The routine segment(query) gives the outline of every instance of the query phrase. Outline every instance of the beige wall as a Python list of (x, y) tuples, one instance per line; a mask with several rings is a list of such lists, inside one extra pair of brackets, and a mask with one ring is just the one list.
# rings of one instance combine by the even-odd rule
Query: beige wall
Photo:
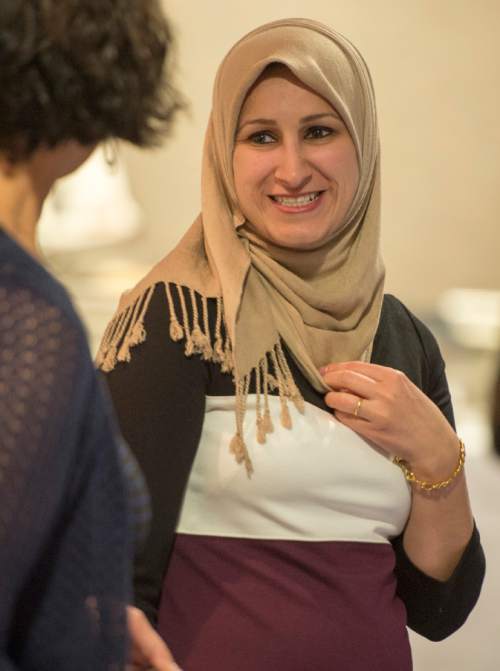
[(179, 237), (198, 212), (201, 145), (210, 105), (211, 87), (216, 67), (231, 44), (247, 31), (266, 21), (288, 16), (306, 16), (326, 22), (348, 36), (362, 51), (371, 69), (377, 94), (382, 144), (383, 190), (383, 245), (388, 274), (387, 287), (417, 309), (425, 309), (443, 289), (454, 286), (500, 288), (500, 53), (500, 1), (494, 0), (309, 0), (305, 2), (271, 2), (267, 0), (170, 0), (164, 3), (178, 37), (178, 82), (191, 104), (191, 113), (178, 121), (173, 138), (156, 153), (125, 152), (135, 192), (145, 209), (148, 230), (146, 240), (142, 242), (142, 255), (154, 260), (163, 254)]

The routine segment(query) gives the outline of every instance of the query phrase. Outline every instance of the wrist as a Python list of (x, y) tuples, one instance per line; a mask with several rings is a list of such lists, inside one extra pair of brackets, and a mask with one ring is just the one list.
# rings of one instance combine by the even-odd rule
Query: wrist
[(460, 439), (454, 432), (450, 435), (440, 440), (428, 455), (415, 457), (408, 461), (411, 468), (420, 479), (435, 481), (442, 480), (448, 477), (455, 467), (458, 459), (460, 448)]
[[(462, 473), (465, 459), (465, 447), (462, 440), (455, 436), (453, 446), (449, 446), (446, 451), (442, 450), (433, 462), (428, 461), (424, 462), (415, 462), (409, 463), (398, 457), (394, 457), (394, 463), (398, 465), (402, 470), (407, 480), (421, 490), (429, 492), (447, 488)], [(441, 458), (446, 455), (447, 459)]]

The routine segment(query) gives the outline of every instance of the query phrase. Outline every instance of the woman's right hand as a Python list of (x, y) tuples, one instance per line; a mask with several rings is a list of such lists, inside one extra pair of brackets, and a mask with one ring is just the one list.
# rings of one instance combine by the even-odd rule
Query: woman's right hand
[(130, 643), (129, 659), (126, 667), (126, 671), (182, 671), (176, 664), (170, 652), (163, 640), (151, 625), (142, 611), (134, 606), (127, 606), (127, 618)]

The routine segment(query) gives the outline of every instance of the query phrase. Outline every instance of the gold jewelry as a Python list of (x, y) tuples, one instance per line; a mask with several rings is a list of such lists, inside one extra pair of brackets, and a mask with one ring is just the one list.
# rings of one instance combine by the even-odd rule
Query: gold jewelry
[(356, 405), (353, 415), (354, 417), (358, 417), (361, 407), (363, 400), (362, 398), (359, 398)]
[(459, 442), (460, 446), (458, 463), (453, 472), (447, 479), (438, 482), (432, 483), (418, 479), (414, 473), (410, 468), (408, 463), (396, 456), (393, 458), (393, 462), (401, 468), (407, 481), (416, 485), (420, 489), (427, 492), (430, 492), (447, 488), (456, 478), (462, 472), (465, 461), (465, 446), (462, 440), (459, 437)]
[(106, 163), (110, 170), (115, 170), (118, 159), (118, 141), (114, 138), (109, 138), (102, 143), (102, 147), (104, 159)]

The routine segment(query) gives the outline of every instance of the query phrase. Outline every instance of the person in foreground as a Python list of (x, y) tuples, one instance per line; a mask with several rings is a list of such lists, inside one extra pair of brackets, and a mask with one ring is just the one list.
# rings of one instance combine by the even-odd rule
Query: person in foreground
[[(179, 104), (175, 93), (168, 85), (164, 92), (165, 59), (171, 47), (171, 35), (156, 0), (132, 3), (121, 0), (7, 0), (0, 7), (0, 429), (0, 671), (118, 671), (125, 668), (127, 647), (127, 616), (132, 637), (150, 667), (151, 657), (143, 648), (147, 643), (133, 606), (126, 610), (131, 594), (131, 525), (140, 527), (142, 507), (146, 499), (135, 463), (118, 437), (89, 354), (84, 331), (65, 290), (44, 267), (36, 246), (37, 221), (45, 198), (56, 179), (76, 169), (101, 141), (117, 137), (145, 147), (157, 141)], [(164, 645), (162, 670), (170, 669), (170, 656)], [(126, 499), (131, 486), (138, 488), (133, 502)]]
[(380, 159), (374, 95), (369, 72), (357, 49), (340, 34), (312, 20), (290, 19), (263, 25), (241, 39), (229, 52), (218, 70), (203, 157), (202, 212), (176, 248), (132, 290), (125, 294), (104, 336), (97, 361), (108, 383), (124, 434), (144, 471), (152, 496), (153, 528), (135, 567), (135, 603), (155, 625), (184, 671), (221, 670), (409, 671), (413, 665), (406, 626), (435, 641), (446, 638), (464, 623), (479, 595), (484, 573), (484, 557), (469, 505), (464, 470), (464, 448), (453, 427), (453, 412), (441, 355), (433, 335), (397, 298), (384, 294), (384, 271), (380, 253)]

